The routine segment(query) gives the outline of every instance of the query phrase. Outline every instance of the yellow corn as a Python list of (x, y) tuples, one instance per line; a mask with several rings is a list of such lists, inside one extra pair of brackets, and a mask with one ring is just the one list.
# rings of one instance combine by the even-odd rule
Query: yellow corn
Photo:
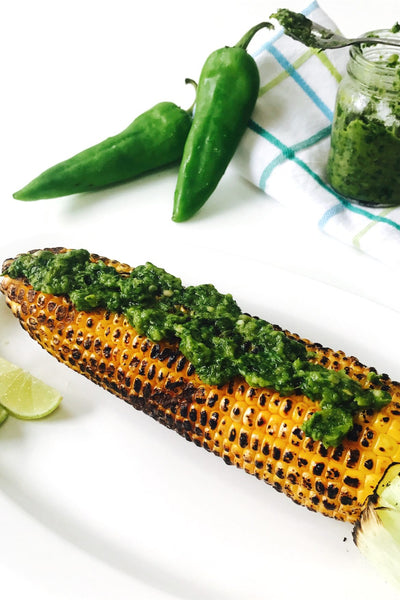
[[(302, 422), (316, 410), (316, 405), (303, 395), (282, 396), (270, 389), (252, 388), (239, 378), (223, 386), (207, 386), (197, 376), (193, 367), (173, 344), (152, 342), (135, 331), (123, 316), (100, 309), (84, 312), (76, 310), (67, 298), (37, 292), (23, 279), (14, 280), (5, 275), (0, 286), (8, 305), (32, 338), (57, 359), (191, 441), (224, 459), (227, 464), (240, 467), (311, 510), (342, 520), (355, 522), (359, 517), (366, 499), (373, 491), (386, 468), (393, 462), (400, 461), (400, 384), (386, 377), (385, 383), (393, 401), (378, 413), (366, 412), (359, 414), (353, 433), (338, 448), (329, 448), (305, 436), (301, 428)], [(309, 350), (316, 352), (316, 361), (332, 369), (344, 369), (364, 386), (374, 386), (366, 380), (370, 370), (356, 359), (305, 340)], [(127, 265), (101, 258), (121, 272), (130, 272)], [(93, 254), (92, 261), (100, 258)]]

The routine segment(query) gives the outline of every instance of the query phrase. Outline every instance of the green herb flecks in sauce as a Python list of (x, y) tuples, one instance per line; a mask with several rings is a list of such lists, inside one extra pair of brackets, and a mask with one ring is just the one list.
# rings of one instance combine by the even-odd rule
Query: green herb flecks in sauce
[(359, 93), (359, 101), (355, 101), (356, 95), (351, 87), (347, 93), (344, 87), (338, 93), (331, 139), (331, 148), (328, 161), (328, 177), (331, 184), (340, 194), (370, 206), (396, 206), (400, 203), (400, 60), (398, 53), (379, 55), (376, 61), (371, 64), (371, 68), (384, 68), (389, 77), (387, 81), (383, 81), (380, 88), (376, 81), (367, 94), (363, 91)]
[[(285, 34), (299, 41), (309, 47), (318, 47), (318, 41), (316, 37), (312, 32), (313, 22), (304, 15), (287, 9), (278, 9), (275, 13), (271, 14), (269, 18), (275, 18), (280, 24), (283, 27)], [(330, 32), (326, 35), (332, 35)]]
[[(364, 389), (343, 371), (334, 371), (312, 362), (313, 355), (308, 352), (304, 343), (290, 337), (266, 321), (244, 314), (230, 294), (221, 294), (210, 284), (184, 287), (180, 279), (149, 263), (137, 267), (129, 274), (120, 274), (111, 266), (105, 265), (102, 261), (92, 262), (87, 250), (74, 250), (58, 254), (44, 250), (31, 254), (19, 255), (6, 270), (10, 278), (25, 277), (37, 291), (58, 295), (67, 295), (78, 310), (89, 310), (99, 307), (123, 314), (138, 332), (154, 341), (167, 340), (177, 342), (181, 351), (193, 364), (200, 378), (207, 384), (220, 385), (237, 376), (242, 376), (249, 385), (256, 387), (270, 387), (285, 395), (300, 391), (320, 404), (320, 410), (302, 425), (306, 434), (328, 446), (338, 444), (353, 426), (353, 415), (365, 408), (376, 410), (390, 402), (390, 395), (378, 387)], [(379, 376), (375, 376), (375, 383), (379, 384)]]
[(392, 55), (388, 57), (386, 63), (387, 67), (391, 68), (395, 68), (399, 66), (399, 55), (397, 54), (392, 54)]
[(346, 111), (339, 103), (336, 110), (335, 127), (332, 132), (331, 143), (331, 150), (328, 163), (328, 175), (331, 185), (343, 195), (349, 198), (354, 198), (367, 204), (376, 205), (396, 205), (400, 203), (400, 131), (396, 126), (390, 127), (386, 125), (380, 120), (369, 115), (367, 110), (359, 114)]
[(390, 33), (399, 33), (400, 31), (400, 23), (398, 22), (396, 22), (392, 27), (390, 31), (392, 32)]

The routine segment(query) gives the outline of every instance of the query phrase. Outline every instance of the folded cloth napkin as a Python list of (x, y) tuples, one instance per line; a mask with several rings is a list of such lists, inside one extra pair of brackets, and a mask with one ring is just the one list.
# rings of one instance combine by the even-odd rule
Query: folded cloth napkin
[[(330, 144), (330, 135), (337, 87), (346, 70), (349, 53), (347, 48), (320, 52), (310, 49), (286, 36), (282, 29), (271, 32), (261, 29), (254, 41), (262, 40), (262, 44), (257, 51), (251, 51), (259, 67), (261, 83), (260, 92), (252, 118), (235, 155), (234, 165), (242, 175), (293, 212), (298, 220), (308, 225), (314, 224), (324, 232), (345, 243), (350, 244), (383, 262), (400, 265), (400, 208), (366, 208), (351, 203), (333, 190), (327, 182), (326, 168)], [(336, 26), (314, 0), (302, 13), (330, 29), (338, 30)]]

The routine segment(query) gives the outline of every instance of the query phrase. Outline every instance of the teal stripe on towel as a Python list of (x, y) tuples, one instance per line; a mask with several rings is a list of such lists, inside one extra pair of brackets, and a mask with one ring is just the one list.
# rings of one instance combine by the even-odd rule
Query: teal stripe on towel
[[(369, 220), (384, 223), (400, 231), (400, 224), (399, 224), (392, 220), (382, 216), (373, 214), (361, 207), (351, 203), (339, 194), (332, 188), (328, 184), (324, 182), (320, 176), (309, 167), (306, 163), (290, 152), (290, 148), (283, 143), (277, 138), (254, 121), (250, 119), (249, 128), (254, 132), (273, 144), (283, 152), (287, 152), (287, 157), (292, 160), (302, 168), (306, 172), (324, 189), (338, 199), (342, 206), (355, 213), (360, 214)], [(325, 222), (334, 216), (327, 211), (326, 215)], [(324, 214), (320, 221), (324, 219)]]
[(336, 191), (323, 181), (321, 177), (316, 173), (305, 163), (296, 157), (295, 156), (294, 161), (306, 171), (318, 183), (327, 191), (336, 197), (344, 207), (353, 212), (361, 215), (372, 221), (384, 223), (389, 225), (400, 231), (400, 225), (392, 220), (381, 216), (370, 213), (369, 211), (359, 206), (353, 204), (336, 192)]
[[(309, 147), (315, 144), (319, 141), (329, 136), (331, 131), (331, 126), (322, 129), (310, 137), (287, 148), (283, 146), (282, 152), (266, 166), (260, 178), (259, 187), (264, 190), (268, 179), (275, 167), (287, 160), (293, 159), (296, 152)], [(276, 145), (276, 137), (274, 141), (270, 140)]]

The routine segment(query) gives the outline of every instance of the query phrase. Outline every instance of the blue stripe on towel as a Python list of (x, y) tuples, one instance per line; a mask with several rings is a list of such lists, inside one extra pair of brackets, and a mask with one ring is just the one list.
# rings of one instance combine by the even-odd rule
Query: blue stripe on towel
[[(382, 216), (373, 214), (367, 210), (359, 206), (353, 204), (339, 194), (332, 188), (314, 171), (303, 161), (294, 154), (289, 147), (284, 144), (277, 138), (267, 131), (254, 121), (250, 119), (249, 128), (254, 132), (276, 146), (281, 152), (285, 154), (288, 159), (292, 160), (302, 168), (306, 172), (324, 189), (338, 199), (341, 205), (354, 213), (359, 214), (372, 221), (384, 223), (400, 231), (400, 225), (392, 220)], [(338, 212), (332, 213), (330, 208), (321, 218), (323, 225)]]
[[(285, 29), (281, 28), (276, 35), (267, 42), (262, 46), (254, 53), (252, 55), (254, 58), (258, 56), (263, 52), (269, 49), (270, 46), (272, 45), (282, 37)], [(312, 3), (300, 12), (307, 16), (315, 10), (319, 8), (319, 3), (315, 0)]]
[(330, 208), (325, 212), (321, 218), (318, 223), (318, 227), (323, 231), (324, 227), (328, 221), (339, 213), (345, 210), (345, 208), (344, 204), (340, 203), (338, 203)]
[(255, 58), (265, 51), (268, 51), (270, 47), (271, 46), (277, 41), (281, 38), (284, 32), (282, 28), (274, 37), (273, 37), (256, 51), (252, 54), (253, 58)]
[(271, 54), (288, 73), (293, 79), (303, 90), (321, 111), (331, 123), (333, 119), (333, 112), (323, 101), (287, 59), (274, 45), (269, 45), (268, 50)]
[[(336, 205), (338, 208), (342, 206), (348, 209), (353, 212), (364, 216), (372, 221), (374, 221), (377, 223), (384, 223), (390, 226), (399, 231), (400, 231), (400, 224), (392, 220), (385, 217), (379, 215), (375, 215), (366, 210), (360, 206), (353, 204), (337, 193), (331, 188), (326, 184), (322, 186), (328, 191), (334, 195), (339, 199), (340, 204)], [(321, 218), (319, 223), (322, 224), (321, 228), (336, 214), (342, 211), (338, 210), (335, 212), (329, 208)], [(318, 177), (316, 173), (313, 174)]]
[(301, 11), (300, 12), (304, 14), (306, 16), (308, 15), (315, 10), (319, 8), (320, 8), (318, 2), (315, 0), (313, 0), (310, 5)]
[(322, 179), (318, 174), (313, 171), (308, 165), (296, 157), (293, 160), (307, 172), (309, 173), (311, 177), (323, 187), (327, 191), (336, 197), (344, 207), (353, 212), (361, 215), (372, 221), (385, 223), (400, 231), (400, 225), (392, 220), (381, 216), (370, 213), (369, 211), (359, 206), (353, 204), (338, 193), (326, 183)]

